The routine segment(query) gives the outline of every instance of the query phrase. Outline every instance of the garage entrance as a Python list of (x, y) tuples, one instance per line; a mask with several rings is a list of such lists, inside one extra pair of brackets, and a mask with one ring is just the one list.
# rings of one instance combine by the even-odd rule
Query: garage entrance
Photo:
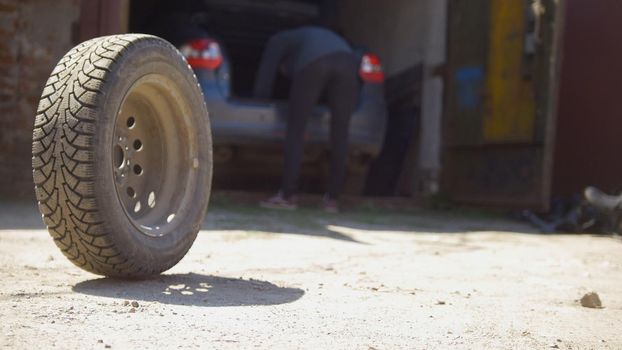
[[(191, 1), (175, 3), (139, 0), (110, 1), (119, 5), (120, 22), (126, 21), (128, 30), (161, 33), (163, 27), (158, 18), (175, 10), (199, 6), (205, 10), (193, 20), (206, 21), (210, 30), (223, 40), (236, 70), (231, 77), (231, 89), (236, 96), (248, 98), (262, 49), (270, 34), (288, 27), (313, 23), (326, 25), (344, 34), (351, 42), (360, 44), (380, 57), (386, 74), (386, 95), (390, 110), (384, 149), (376, 159), (375, 173), (371, 157), (352, 158), (348, 184), (349, 192), (359, 194), (365, 191), (372, 194), (418, 196), (423, 190), (419, 171), (423, 163), (432, 164), (432, 173), (439, 170), (440, 192), (457, 202), (547, 209), (550, 197), (556, 108), (557, 72), (564, 3), (551, 0), (522, 1), (478, 0), (473, 4), (462, 1), (448, 1), (447, 16), (436, 23), (447, 23), (447, 63), (426, 64), (426, 51), (429, 47), (430, 1), (396, 1), (380, 4), (369, 0), (315, 1), (309, 0), (271, 1), (270, 6), (261, 1)], [(279, 149), (253, 148), (243, 153), (236, 149), (215, 147), (216, 157), (226, 164), (234, 157), (242, 162), (234, 167), (219, 164), (215, 184), (230, 189), (242, 184), (248, 189), (273, 189), (278, 182)], [(419, 125), (422, 90), (426, 80), (441, 76), (445, 86), (442, 135), (430, 134), (430, 125)], [(306, 191), (320, 192), (327, 167), (321, 166), (322, 153), (311, 151), (306, 156), (303, 186)], [(427, 149), (442, 149), (431, 161), (418, 159), (429, 157)], [(280, 86), (281, 98), (286, 96), (287, 86)], [(425, 137), (420, 152), (419, 129)], [(364, 184), (370, 177), (375, 187)], [(430, 193), (437, 193), (436, 187), (432, 185)]]

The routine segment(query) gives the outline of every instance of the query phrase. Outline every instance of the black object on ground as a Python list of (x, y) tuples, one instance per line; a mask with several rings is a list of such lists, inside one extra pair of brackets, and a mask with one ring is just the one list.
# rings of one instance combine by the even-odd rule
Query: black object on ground
[(542, 217), (529, 210), (525, 210), (521, 213), (521, 217), (530, 222), (541, 231), (545, 233), (561, 232), (620, 234), (622, 221), (622, 196), (614, 196), (608, 195), (593, 187), (589, 187), (585, 189), (583, 197), (578, 195), (570, 199), (555, 199), (552, 203), (552, 209), (548, 216)]

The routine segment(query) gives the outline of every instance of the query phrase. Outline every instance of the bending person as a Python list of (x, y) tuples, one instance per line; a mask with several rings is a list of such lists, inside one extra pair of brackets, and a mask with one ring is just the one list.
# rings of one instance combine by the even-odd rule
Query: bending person
[(262, 58), (254, 88), (254, 96), (260, 98), (268, 98), (272, 96), (273, 85), (279, 70), (292, 82), (289, 96), (287, 125), (285, 139), (284, 165), (281, 189), (277, 194), (261, 203), (263, 207), (279, 209), (297, 209), (296, 194), (299, 180), (306, 124), (321, 96), (326, 95), (331, 115), (330, 144), (330, 177), (328, 187), (328, 192), (324, 198), (324, 209), (331, 212), (338, 211), (337, 201), (343, 185), (346, 169), (349, 122), (357, 103), (359, 88), (357, 59), (348, 43), (341, 37), (329, 30), (317, 27), (302, 27), (297, 29), (280, 32), (270, 38)]

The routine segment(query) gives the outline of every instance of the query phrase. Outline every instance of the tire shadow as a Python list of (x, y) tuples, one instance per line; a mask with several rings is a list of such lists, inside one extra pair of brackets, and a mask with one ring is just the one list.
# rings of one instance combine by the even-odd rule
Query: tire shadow
[(77, 293), (118, 299), (157, 302), (164, 304), (185, 305), (210, 307), (276, 305), (294, 302), (304, 295), (303, 289), (280, 287), (266, 281), (237, 279), (191, 273), (181, 274), (161, 275), (153, 279), (136, 281), (105, 278), (100, 278), (81, 282), (73, 286), (72, 290)]

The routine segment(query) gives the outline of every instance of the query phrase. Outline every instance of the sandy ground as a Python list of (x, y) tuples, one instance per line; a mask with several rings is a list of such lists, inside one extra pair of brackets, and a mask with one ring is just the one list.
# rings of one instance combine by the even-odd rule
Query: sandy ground
[[(42, 226), (36, 209), (30, 204), (0, 204), (0, 347), (30, 349), (57, 348), (79, 349), (176, 348), (254, 348), (361, 349), (499, 348), (622, 349), (622, 243), (616, 238), (585, 235), (536, 235), (525, 225), (479, 215), (406, 210), (397, 213), (363, 207), (335, 217), (309, 209), (286, 215), (220, 200), (214, 204), (192, 250), (178, 266), (154, 280), (133, 282), (104, 279), (78, 270), (62, 256)], [(583, 308), (578, 301), (585, 292), (599, 292), (604, 309)]]

